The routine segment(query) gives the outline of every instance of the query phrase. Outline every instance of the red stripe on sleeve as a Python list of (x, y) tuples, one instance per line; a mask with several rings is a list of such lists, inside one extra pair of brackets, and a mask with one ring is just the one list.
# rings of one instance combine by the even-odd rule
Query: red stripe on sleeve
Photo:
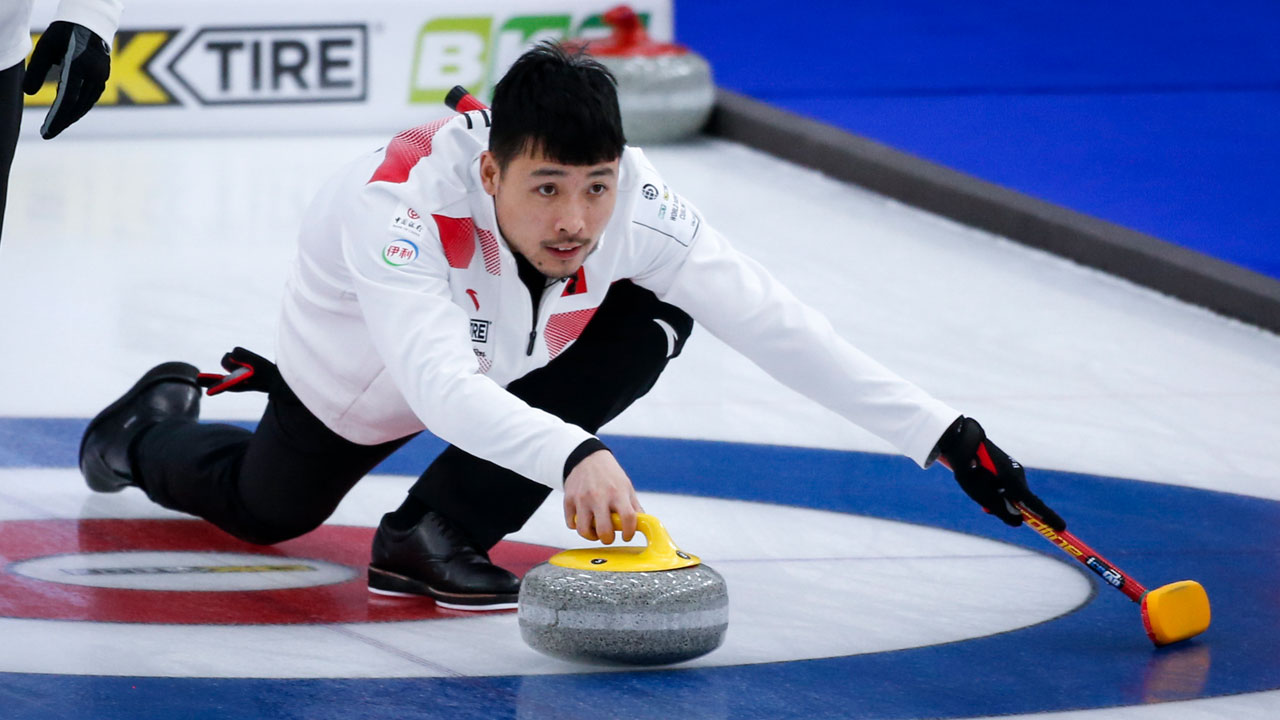
[(433, 137), (437, 131), (453, 118), (447, 117), (436, 121), (404, 131), (395, 136), (388, 145), (382, 162), (368, 182), (386, 181), (396, 183), (402, 183), (406, 181), (410, 172), (417, 162), (431, 154)]

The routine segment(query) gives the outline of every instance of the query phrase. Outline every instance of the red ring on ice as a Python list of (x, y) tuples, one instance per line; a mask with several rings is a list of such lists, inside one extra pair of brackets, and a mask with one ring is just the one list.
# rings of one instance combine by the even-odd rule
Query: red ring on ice
[[(0, 617), (134, 623), (263, 625), (380, 622), (475, 617), (473, 613), (438, 608), (431, 599), (386, 597), (368, 592), (365, 573), (374, 528), (327, 525), (296, 539), (268, 547), (241, 542), (203, 521), (140, 519), (62, 519), (0, 522), (0, 561), (7, 570), (0, 574)], [(348, 566), (356, 571), (351, 581), (299, 588), (225, 592), (167, 591), (91, 587), (43, 581), (18, 575), (9, 568), (13, 563), (47, 556), (130, 551), (221, 552), (259, 554), (265, 562), (309, 558)], [(520, 575), (559, 551), (552, 547), (502, 541), (490, 554), (494, 562)]]

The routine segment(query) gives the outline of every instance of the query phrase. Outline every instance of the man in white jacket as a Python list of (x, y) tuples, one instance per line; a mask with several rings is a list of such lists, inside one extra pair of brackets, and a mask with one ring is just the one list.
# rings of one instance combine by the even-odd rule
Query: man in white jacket
[[(316, 528), (363, 475), (425, 428), (452, 444), (425, 471), (401, 507), (385, 515), (375, 537), (368, 583), (374, 591), (431, 596), (445, 606), (478, 609), (509, 606), (517, 599), (518, 578), (488, 561), (487, 549), (524, 524), (553, 488), (563, 488), (565, 523), (585, 538), (612, 543), (616, 512), (624, 539), (631, 539), (640, 505), (631, 481), (594, 432), (650, 388), (692, 330), (694, 319), (783, 382), (884, 438), (924, 467), (940, 456), (954, 469), (964, 491), (1009, 524), (1021, 523), (1020, 502), (1059, 529), (1063, 521), (1028, 491), (1021, 467), (986, 439), (980, 426), (865, 356), (835, 334), (828, 320), (799, 301), (759, 265), (739, 253), (666, 183), (638, 149), (625, 147), (612, 76), (591, 58), (545, 43), (522, 55), (495, 89), (493, 110), (475, 110), (401, 133), (389, 145), (346, 166), (323, 188), (306, 216), (283, 304), (277, 350), (278, 366), (239, 347), (223, 359), (230, 375), (202, 377), (186, 363), (161, 364), (89, 423), (79, 462), (90, 488), (108, 492), (135, 484), (161, 505), (198, 515), (246, 541), (272, 544)], [(212, 389), (261, 389), (271, 395), (256, 431), (197, 422), (201, 383)]]
[(22, 91), (32, 95), (38, 92), (51, 68), (59, 67), (57, 94), (40, 131), (44, 139), (51, 139), (88, 112), (103, 92), (110, 68), (110, 44), (118, 25), (122, 9), (121, 0), (62, 0), (54, 20), (42, 35), (24, 72), (23, 63), (31, 47), (30, 20), (33, 0), (5, 0), (0, 5), (0, 238), (2, 233), (9, 172), (14, 155), (23, 110)]

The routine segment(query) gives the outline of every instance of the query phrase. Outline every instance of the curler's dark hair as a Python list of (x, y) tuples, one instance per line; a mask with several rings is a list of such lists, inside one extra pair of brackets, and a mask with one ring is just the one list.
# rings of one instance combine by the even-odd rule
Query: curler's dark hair
[(554, 41), (544, 41), (521, 55), (495, 87), (492, 103), (493, 118), (488, 147), (503, 170), (518, 155), (529, 148), (554, 162), (570, 165), (592, 165), (615, 160), (621, 156), (625, 142), (617, 99), (616, 80), (609, 70), (581, 49), (571, 50)]

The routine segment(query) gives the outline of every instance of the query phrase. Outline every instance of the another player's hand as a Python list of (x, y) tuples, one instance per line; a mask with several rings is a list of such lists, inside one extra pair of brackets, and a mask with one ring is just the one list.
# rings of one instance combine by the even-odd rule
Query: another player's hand
[(1053, 529), (1059, 531), (1064, 530), (1066, 525), (1063, 519), (1028, 489), (1023, 467), (987, 439), (981, 426), (974, 419), (961, 417), (947, 432), (939, 442), (940, 457), (952, 470), (960, 486), (969, 497), (1010, 526), (1022, 525), (1022, 515), (1014, 503), (1021, 503)]
[(565, 480), (564, 514), (567, 527), (574, 529), (585, 539), (611, 544), (615, 538), (611, 513), (620, 515), (622, 540), (630, 542), (637, 528), (637, 514), (643, 510), (630, 480), (610, 451), (600, 450), (588, 456), (576, 465)]
[(240, 347), (235, 347), (231, 352), (224, 354), (221, 364), (228, 374), (212, 373), (200, 373), (197, 378), (197, 383), (202, 387), (207, 388), (207, 394), (211, 396), (226, 392), (241, 392), (250, 391), (271, 393), (283, 383), (277, 366), (266, 358)]
[(60, 66), (56, 96), (41, 128), (42, 138), (51, 139), (86, 114), (103, 93), (110, 70), (110, 50), (102, 38), (84, 26), (66, 21), (55, 21), (49, 25), (36, 44), (27, 67), (23, 85), (24, 92), (32, 96), (41, 89), (51, 68)]

